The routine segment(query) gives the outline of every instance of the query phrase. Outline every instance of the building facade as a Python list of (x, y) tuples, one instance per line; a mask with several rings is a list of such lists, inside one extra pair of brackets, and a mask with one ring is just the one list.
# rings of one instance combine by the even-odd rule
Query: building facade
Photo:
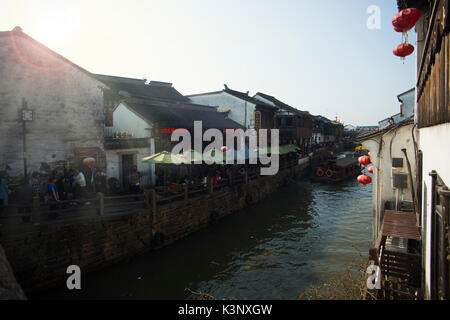
[(13, 31), (0, 32), (0, 106), (0, 170), (5, 175), (17, 180), (25, 176), (30, 177), (31, 172), (37, 171), (44, 175), (49, 175), (51, 171), (58, 168), (80, 166), (83, 159), (90, 156), (96, 158), (96, 165), (102, 168), (106, 166), (103, 135), (104, 107), (103, 91), (107, 86), (85, 70), (41, 44), (16, 27)]
[(307, 148), (311, 142), (312, 132), (312, 116), (307, 112), (296, 109), (281, 101), (272, 96), (259, 92), (254, 97), (254, 98), (279, 109), (276, 114), (276, 128), (280, 130), (280, 144), (293, 144)]

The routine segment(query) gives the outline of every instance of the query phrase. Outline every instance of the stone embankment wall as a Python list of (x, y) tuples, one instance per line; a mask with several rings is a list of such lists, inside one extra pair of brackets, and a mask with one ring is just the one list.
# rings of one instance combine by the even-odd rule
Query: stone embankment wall
[(235, 187), (226, 187), (209, 194), (202, 194), (192, 199), (182, 200), (164, 205), (158, 205), (155, 212), (144, 208), (140, 210), (117, 215), (96, 216), (76, 220), (58, 221), (37, 225), (23, 225), (15, 227), (0, 227), (0, 242), (19, 282), (27, 293), (47, 287), (65, 284), (68, 275), (66, 271), (69, 265), (78, 265), (84, 274), (97, 270), (117, 262), (157, 248), (163, 247), (219, 220), (223, 217), (246, 207), (261, 200), (292, 180), (310, 172), (310, 158), (301, 159), (299, 166), (281, 171), (276, 175), (263, 177)]

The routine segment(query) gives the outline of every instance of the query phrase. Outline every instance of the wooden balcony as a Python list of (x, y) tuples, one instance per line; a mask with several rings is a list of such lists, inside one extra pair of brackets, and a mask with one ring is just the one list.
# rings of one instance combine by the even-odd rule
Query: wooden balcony
[[(382, 279), (382, 289), (377, 292), (377, 298), (384, 300), (417, 300), (422, 299), (421, 280), (421, 254), (417, 253), (417, 248), (412, 244), (417, 244), (421, 237), (414, 213), (389, 210), (386, 210), (375, 248), (370, 249), (370, 258), (374, 263), (380, 267)], [(406, 244), (406, 246), (397, 246), (393, 245), (395, 239)]]

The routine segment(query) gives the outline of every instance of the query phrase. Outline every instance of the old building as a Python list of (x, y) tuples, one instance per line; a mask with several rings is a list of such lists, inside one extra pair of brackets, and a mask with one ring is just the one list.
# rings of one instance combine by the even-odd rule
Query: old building
[(450, 49), (450, 21), (448, 13), (450, 2), (442, 0), (433, 1), (398, 1), (399, 9), (413, 6), (422, 11), (422, 17), (416, 25), (417, 38), (416, 111), (416, 125), (418, 129), (417, 148), (417, 155), (419, 171), (416, 194), (421, 195), (418, 205), (422, 210), (419, 222), (421, 228), (423, 265), (424, 269), (423, 286), (425, 297), (431, 299), (450, 298), (449, 289), (449, 274), (448, 247), (449, 205), (450, 168), (448, 164), (450, 153), (449, 141), (450, 137), (450, 116), (449, 83), (448, 77), (450, 61), (449, 55)]
[(223, 112), (227, 112), (230, 119), (238, 123), (247, 129), (271, 129), (275, 128), (275, 114), (278, 109), (274, 106), (252, 97), (245, 93), (230, 89), (225, 84), (225, 89), (221, 91), (197, 94), (187, 96), (190, 100), (193, 103), (218, 107), (218, 111)]
[(449, 84), (450, 20), (448, 15), (449, 1), (443, 0), (425, 1), (403, 0), (397, 2), (399, 11), (408, 8), (417, 8), (422, 14), (414, 29), (417, 33), (416, 51), (416, 90), (409, 90), (398, 97), (402, 104), (400, 113), (380, 123), (381, 130), (361, 138), (363, 144), (369, 148), (374, 166), (374, 197), (373, 201), (374, 219), (374, 247), (371, 251), (371, 258), (380, 263), (381, 272), (391, 284), (400, 279), (404, 281), (402, 286), (397, 287), (397, 294), (407, 298), (450, 299), (449, 235), (450, 168), (448, 164), (450, 153), (450, 119)]
[(400, 109), (398, 113), (387, 118), (379, 122), (379, 129), (384, 129), (390, 125), (401, 122), (409, 118), (414, 115), (415, 99), (415, 87), (403, 93), (398, 95), (397, 98), (400, 103)]
[(105, 144), (107, 163), (107, 177), (116, 178), (125, 190), (127, 186), (127, 175), (133, 166), (137, 166), (139, 171), (143, 174), (142, 185), (151, 185), (155, 184), (155, 164), (142, 163), (141, 159), (161, 151), (171, 151), (176, 142), (172, 142), (170, 138), (173, 131), (177, 129), (185, 129), (193, 133), (194, 121), (202, 121), (203, 129), (216, 128), (223, 131), (227, 129), (240, 129), (242, 126), (228, 118), (227, 113), (217, 111), (217, 107), (193, 104), (173, 87), (171, 83), (152, 81), (148, 83), (144, 80), (102, 75), (96, 75), (99, 79), (108, 84), (111, 89), (108, 93), (109, 104), (111, 107), (108, 111), (108, 120), (105, 124)]
[(313, 127), (312, 116), (307, 112), (294, 108), (272, 96), (259, 92), (253, 97), (256, 99), (278, 108), (278, 111), (276, 115), (276, 126), (280, 131), (280, 144), (293, 144), (307, 148), (311, 141), (312, 133), (312, 125)]
[(335, 141), (342, 135), (343, 131), (343, 127), (341, 124), (335, 123), (327, 118), (319, 115), (317, 116), (313, 116), (312, 143), (317, 144), (330, 143)]
[(33, 171), (39, 171), (45, 175), (50, 173), (53, 169), (68, 166), (79, 166), (84, 158), (88, 156), (96, 157), (98, 167), (106, 166), (103, 142), (104, 105), (103, 90), (107, 86), (97, 79), (89, 72), (43, 45), (23, 32), (20, 27), (16, 27), (13, 31), (0, 32), (0, 170), (14, 179), (29, 175)]

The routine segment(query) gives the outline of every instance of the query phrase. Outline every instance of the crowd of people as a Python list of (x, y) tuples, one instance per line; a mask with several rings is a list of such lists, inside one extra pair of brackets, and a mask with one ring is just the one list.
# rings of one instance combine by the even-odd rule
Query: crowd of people
[[(28, 181), (24, 180), (14, 188), (9, 188), (5, 177), (0, 175), (0, 214), (13, 198), (13, 203), (18, 205), (19, 212), (30, 211), (34, 198), (38, 198), (41, 203), (48, 203), (51, 210), (61, 209), (72, 205), (89, 204), (89, 199), (94, 198), (96, 193), (114, 193), (119, 191), (134, 194), (142, 193), (141, 180), (142, 176), (135, 165), (127, 175), (128, 185), (122, 187), (118, 179), (111, 178), (107, 181), (105, 173), (98, 168), (69, 169), (55, 170), (42, 178), (39, 172), (33, 172), (31, 177)], [(227, 179), (230, 175), (236, 176), (247, 174), (251, 175), (258, 172), (258, 165), (189, 165), (183, 164), (179, 166), (173, 165), (157, 165), (156, 169), (155, 186), (167, 186), (173, 184), (182, 184), (206, 187), (208, 183), (208, 179), (212, 179), (212, 183), (214, 187), (218, 186), (221, 182)], [(326, 144), (318, 144), (302, 148), (298, 152), (287, 154), (288, 158), (296, 157), (301, 158), (317, 148), (323, 148)]]
[(33, 203), (33, 198), (39, 199), (39, 202), (49, 203), (51, 210), (65, 208), (70, 205), (80, 204), (89, 204), (88, 198), (90, 193), (95, 193), (99, 192), (106, 193), (106, 175), (99, 169), (90, 170), (90, 176), (88, 181), (84, 172), (76, 168), (68, 170), (65, 167), (62, 171), (55, 170), (50, 173), (47, 179), (43, 179), (39, 172), (33, 172), (29, 180), (24, 179), (14, 188), (8, 187), (6, 177), (0, 177), (0, 213), (6, 208), (11, 201), (18, 207), (19, 212), (30, 211)]

